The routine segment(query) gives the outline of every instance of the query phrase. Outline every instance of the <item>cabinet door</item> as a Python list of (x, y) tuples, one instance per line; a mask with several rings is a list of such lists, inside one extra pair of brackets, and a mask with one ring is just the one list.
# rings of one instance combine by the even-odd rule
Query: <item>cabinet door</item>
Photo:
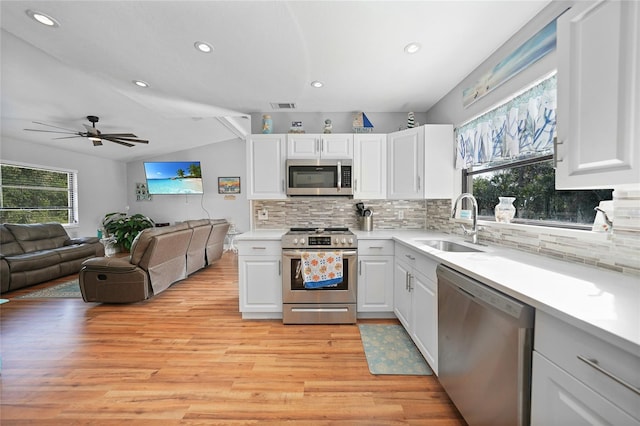
[(450, 199), (454, 197), (454, 182), (461, 177), (456, 177), (456, 170), (454, 164), (454, 146), (453, 125), (424, 125), (425, 161), (424, 194), (426, 199)]
[(421, 127), (409, 129), (402, 131), (393, 133), (388, 135), (388, 142), (387, 149), (388, 155), (387, 159), (388, 163), (387, 184), (387, 199), (420, 199), (424, 198), (424, 191), (423, 187), (424, 175), (424, 129), (421, 125)]
[(319, 135), (313, 134), (287, 134), (287, 158), (292, 159), (292, 158), (313, 159), (320, 157), (320, 139)]
[(320, 138), (320, 154), (321, 158), (332, 159), (353, 159), (353, 144), (354, 139), (352, 134), (323, 134)]
[(394, 264), (394, 296), (393, 294), (394, 311), (397, 317), (407, 331), (411, 334), (410, 318), (411, 310), (411, 294), (408, 289), (410, 269), (405, 263), (396, 260)]
[(282, 312), (282, 287), (281, 260), (279, 256), (238, 256), (239, 278), (240, 312)]
[(635, 1), (599, 1), (595, 2), (578, 2), (558, 19), (557, 33), (558, 81), (557, 133), (558, 137), (556, 183), (556, 189), (604, 188), (624, 184), (637, 184), (640, 180), (640, 151), (637, 146), (640, 106), (640, 3)]
[(247, 140), (247, 153), (248, 199), (286, 199), (285, 186), (285, 135), (270, 134), (266, 135), (251, 135)]
[(638, 421), (629, 416), (619, 408), (548, 360), (534, 350), (533, 355), (531, 426), (598, 425), (640, 425)]
[(354, 198), (359, 199), (386, 199), (387, 162), (386, 141), (387, 136), (384, 134), (355, 134), (354, 139)]
[(394, 308), (393, 301), (393, 295), (394, 291), (393, 284), (394, 260), (394, 256), (359, 256), (358, 260), (359, 264), (359, 274), (358, 279), (357, 302), (358, 312), (393, 312)]
[(414, 270), (411, 281), (412, 305), (411, 312), (413, 329), (411, 335), (413, 340), (420, 351), (436, 374), (438, 374), (438, 341), (437, 326), (438, 322), (437, 299), (437, 285), (424, 275)]

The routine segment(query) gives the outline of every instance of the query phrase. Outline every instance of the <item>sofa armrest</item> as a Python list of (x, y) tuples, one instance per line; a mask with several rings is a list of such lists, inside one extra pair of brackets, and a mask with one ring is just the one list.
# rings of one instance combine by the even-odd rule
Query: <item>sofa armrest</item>
[(93, 243), (97, 243), (101, 240), (100, 239), (96, 237), (79, 237), (75, 238), (69, 239), (64, 242), (64, 245), (68, 245), (79, 244), (87, 243), (91, 244)]
[(96, 271), (107, 271), (121, 273), (135, 270), (137, 266), (129, 262), (128, 258), (95, 257), (85, 260), (82, 264), (83, 269), (90, 269)]

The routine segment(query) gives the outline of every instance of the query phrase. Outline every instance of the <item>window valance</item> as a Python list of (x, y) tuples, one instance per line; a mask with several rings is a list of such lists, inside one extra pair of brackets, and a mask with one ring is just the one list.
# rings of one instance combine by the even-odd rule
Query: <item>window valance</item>
[(556, 73), (499, 106), (456, 129), (456, 169), (481, 168), (516, 161), (526, 158), (553, 154), (553, 141), (556, 131)]

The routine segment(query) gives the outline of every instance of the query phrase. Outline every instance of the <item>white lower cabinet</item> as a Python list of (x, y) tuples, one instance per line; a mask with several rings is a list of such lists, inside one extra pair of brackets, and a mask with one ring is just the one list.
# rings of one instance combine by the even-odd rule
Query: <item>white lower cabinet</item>
[(438, 374), (438, 347), (437, 320), (438, 316), (437, 307), (437, 284), (436, 271), (437, 263), (424, 255), (396, 242), (395, 251), (394, 276), (394, 312), (436, 375)]
[(393, 300), (393, 288), (394, 242), (390, 240), (358, 240), (358, 274), (357, 307), (359, 317), (376, 317), (375, 313), (392, 313), (394, 309)]
[(575, 425), (640, 425), (640, 396), (638, 387), (640, 383), (640, 355), (628, 352), (542, 312), (537, 310), (536, 319), (533, 360), (531, 422), (532, 426)]
[(248, 240), (237, 241), (238, 254), (239, 282), (239, 294), (240, 308), (243, 318), (282, 318), (282, 266), (280, 241)]

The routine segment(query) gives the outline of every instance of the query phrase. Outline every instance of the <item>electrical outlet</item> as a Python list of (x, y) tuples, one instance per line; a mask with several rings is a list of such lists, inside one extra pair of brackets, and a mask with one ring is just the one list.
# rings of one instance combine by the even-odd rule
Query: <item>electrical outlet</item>
[(403, 218), (404, 220), (404, 212), (403, 210), (399, 210), (397, 214), (398, 219), (402, 220)]
[(267, 209), (263, 209), (258, 212), (258, 220), (268, 220), (268, 211)]

